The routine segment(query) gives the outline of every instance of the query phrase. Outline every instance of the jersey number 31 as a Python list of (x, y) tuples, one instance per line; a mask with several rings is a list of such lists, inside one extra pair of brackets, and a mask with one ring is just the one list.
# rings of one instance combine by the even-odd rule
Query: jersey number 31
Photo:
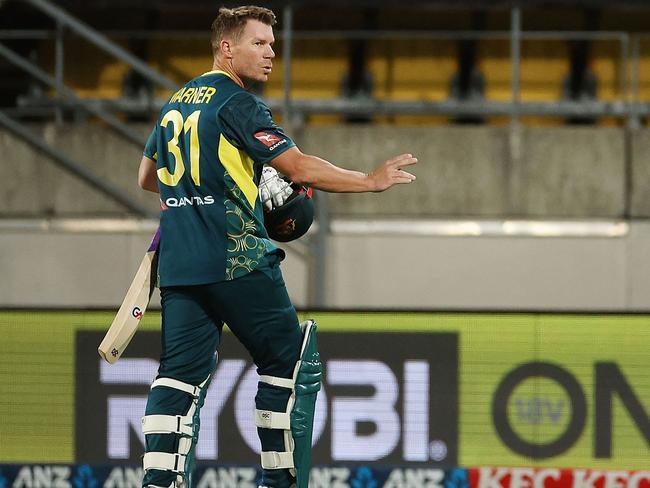
[(200, 147), (198, 129), (200, 110), (195, 111), (184, 120), (182, 114), (177, 110), (171, 110), (165, 114), (160, 123), (161, 127), (166, 127), (170, 122), (172, 123), (173, 135), (172, 139), (168, 141), (168, 151), (174, 156), (175, 162), (175, 167), (173, 173), (166, 167), (161, 168), (157, 170), (157, 174), (160, 181), (167, 186), (176, 186), (184, 174), (186, 169), (186, 165), (179, 145), (179, 139), (183, 131), (187, 132), (190, 136), (189, 160), (191, 178), (196, 186), (200, 186)]

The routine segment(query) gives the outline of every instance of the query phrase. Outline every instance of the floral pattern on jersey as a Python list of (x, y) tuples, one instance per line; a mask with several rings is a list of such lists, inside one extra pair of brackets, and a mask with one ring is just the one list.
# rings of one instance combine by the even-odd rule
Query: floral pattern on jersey
[(266, 247), (265, 239), (258, 237), (260, 233), (260, 224), (247, 202), (244, 194), (227, 172), (224, 176), (225, 186), (225, 199), (227, 243), (225, 276), (228, 281), (244, 275), (256, 269), (266, 254)]

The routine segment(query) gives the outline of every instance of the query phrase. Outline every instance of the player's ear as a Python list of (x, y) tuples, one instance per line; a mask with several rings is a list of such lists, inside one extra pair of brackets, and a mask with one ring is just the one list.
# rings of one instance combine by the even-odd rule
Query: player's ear
[(221, 53), (228, 59), (232, 58), (232, 43), (231, 41), (226, 39), (222, 39), (219, 45)]

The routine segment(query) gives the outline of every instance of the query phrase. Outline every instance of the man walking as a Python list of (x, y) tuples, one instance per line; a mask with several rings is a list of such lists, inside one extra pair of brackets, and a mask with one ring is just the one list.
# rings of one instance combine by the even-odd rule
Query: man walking
[(151, 388), (143, 422), (146, 444), (143, 487), (191, 487), (194, 453), (199, 431), (199, 413), (216, 364), (222, 326), (225, 322), (250, 353), (261, 375), (255, 400), (255, 418), (262, 449), (263, 486), (272, 487), (308, 487), (314, 406), (320, 383), (321, 369), (313, 321), (299, 324), (278, 267), (285, 254), (270, 241), (264, 226), (264, 212), (258, 189), (264, 164), (272, 166), (295, 183), (330, 192), (377, 192), (416, 179), (402, 168), (418, 161), (408, 153), (386, 161), (369, 174), (343, 169), (315, 156), (304, 154), (274, 121), (266, 105), (245, 89), (255, 82), (266, 82), (272, 70), (275, 14), (264, 7), (221, 8), (212, 26), (211, 42), (214, 58), (212, 70), (192, 80), (174, 94), (163, 108), (146, 145), (137, 178), (142, 188), (160, 193), (161, 205), (159, 271), (162, 311), (162, 349), (158, 375)]

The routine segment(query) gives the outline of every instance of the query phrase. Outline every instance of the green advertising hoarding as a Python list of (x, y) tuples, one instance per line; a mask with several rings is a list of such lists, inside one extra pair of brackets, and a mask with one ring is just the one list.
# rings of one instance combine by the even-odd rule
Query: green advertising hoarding
[[(464, 466), (490, 465), (519, 466), (592, 467), (634, 469), (646, 466), (650, 453), (650, 372), (647, 359), (650, 342), (650, 315), (596, 315), (520, 313), (395, 313), (319, 312), (300, 315), (316, 319), (322, 332), (344, 341), (346, 333), (392, 333), (396, 339), (383, 345), (388, 351), (400, 348), (400, 333), (456, 334), (458, 338), (458, 464)], [(69, 463), (75, 461), (75, 403), (84, 399), (75, 399), (76, 335), (78, 331), (102, 331), (110, 323), (113, 314), (109, 312), (62, 312), (13, 311), (0, 313), (0, 459), (4, 462), (54, 462)], [(159, 313), (151, 312), (145, 316), (140, 328), (151, 331), (159, 328)], [(408, 357), (408, 351), (400, 351), (400, 356)]]

